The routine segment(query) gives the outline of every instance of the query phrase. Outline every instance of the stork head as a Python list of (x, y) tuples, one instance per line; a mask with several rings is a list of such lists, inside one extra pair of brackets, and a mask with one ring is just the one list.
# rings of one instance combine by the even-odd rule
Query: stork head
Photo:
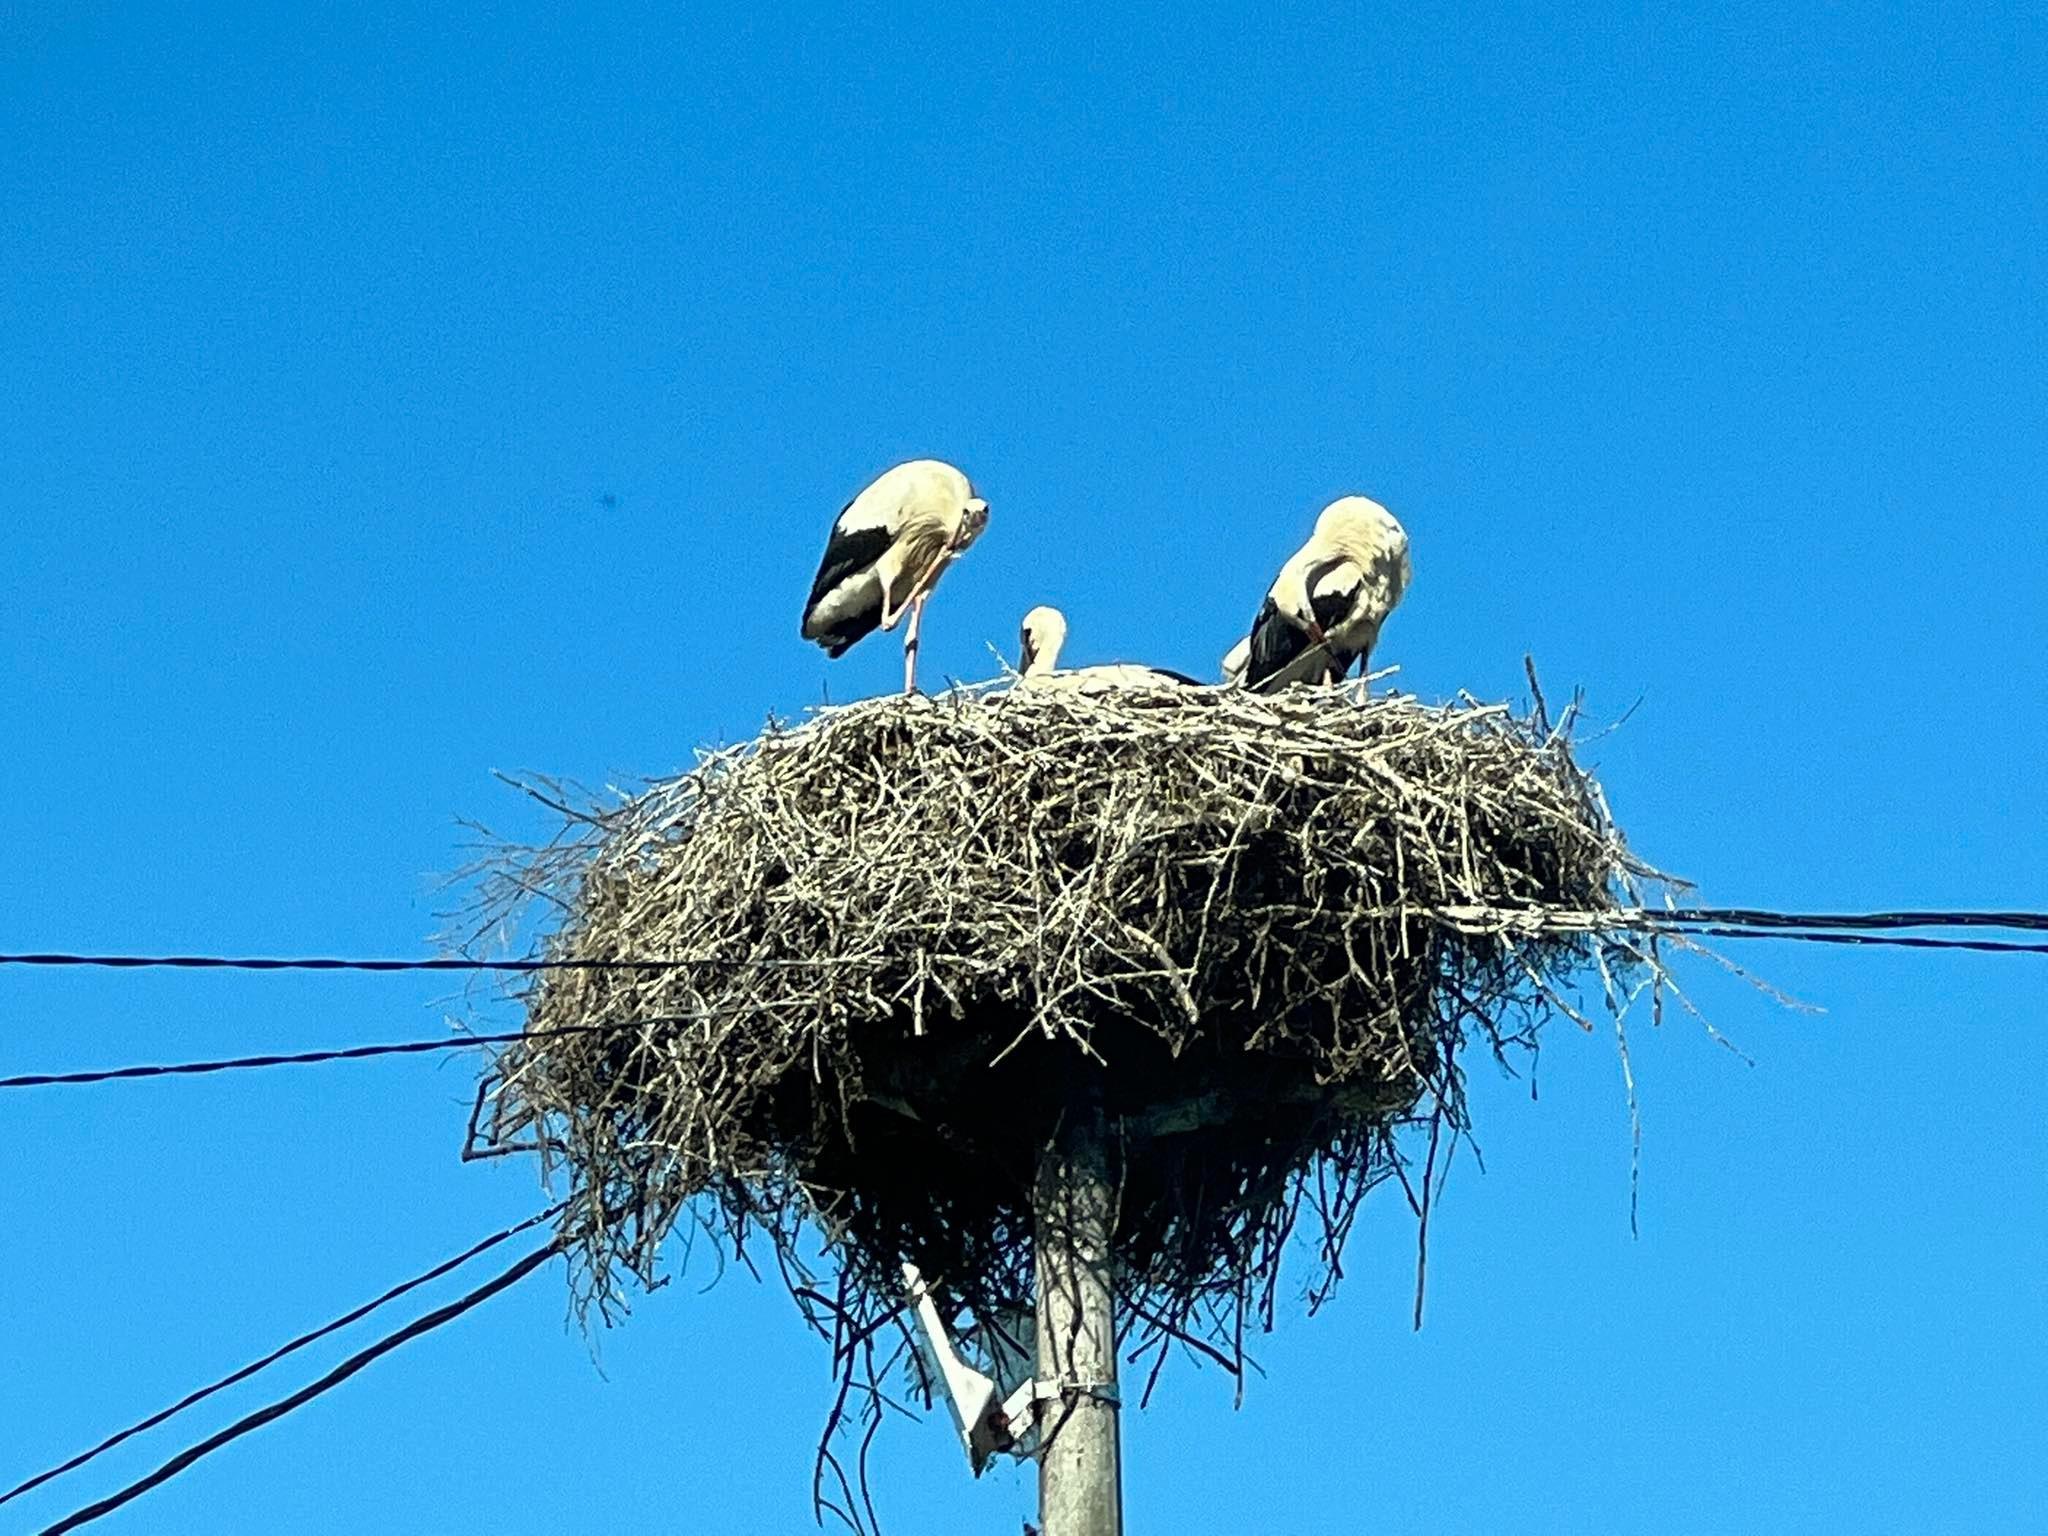
[(1385, 506), (1363, 495), (1349, 495), (1333, 501), (1318, 515), (1313, 540), (1367, 568), (1390, 556), (1404, 555), (1409, 541), (1402, 525)]
[(951, 542), (951, 552), (957, 553), (966, 549), (977, 539), (986, 527), (989, 516), (989, 507), (986, 500), (978, 496), (969, 496), (963, 503), (957, 530)]
[(1018, 673), (1025, 678), (1044, 676), (1055, 670), (1067, 631), (1066, 620), (1058, 609), (1048, 606), (1039, 606), (1026, 613), (1021, 625)]
[[(1285, 617), (1297, 628), (1306, 632), (1316, 645), (1327, 645), (1327, 636), (1318, 618), (1307, 578), (1308, 568), (1291, 563), (1281, 582), (1277, 583), (1270, 598)], [(1226, 673), (1239, 653), (1234, 650), (1225, 659)], [(1249, 639), (1244, 643), (1248, 657)]]

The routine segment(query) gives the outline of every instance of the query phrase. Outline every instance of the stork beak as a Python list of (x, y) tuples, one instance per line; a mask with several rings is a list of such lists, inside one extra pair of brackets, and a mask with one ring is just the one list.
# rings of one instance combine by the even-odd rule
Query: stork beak
[(1020, 654), (1017, 669), (1019, 675), (1026, 673), (1034, 662), (1038, 650), (1027, 634), (1021, 641)]
[(1307, 625), (1308, 632), (1315, 643), (1327, 649), (1328, 645), (1327, 635), (1317, 620), (1312, 616), (1308, 618)]

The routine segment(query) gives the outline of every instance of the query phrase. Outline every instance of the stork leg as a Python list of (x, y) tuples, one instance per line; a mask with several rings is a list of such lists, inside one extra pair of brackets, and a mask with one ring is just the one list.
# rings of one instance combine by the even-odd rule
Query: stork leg
[(905, 665), (904, 694), (909, 695), (915, 691), (916, 664), (919, 645), (921, 617), (928, 593), (921, 591), (908, 604), (909, 620), (904, 643)]

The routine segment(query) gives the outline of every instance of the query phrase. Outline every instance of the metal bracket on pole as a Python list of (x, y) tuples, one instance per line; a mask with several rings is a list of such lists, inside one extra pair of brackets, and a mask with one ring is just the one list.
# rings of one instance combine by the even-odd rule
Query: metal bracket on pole
[(1063, 1402), (1073, 1397), (1086, 1398), (1116, 1409), (1122, 1406), (1116, 1383), (1028, 1379), (998, 1402), (998, 1385), (987, 1375), (961, 1360), (938, 1312), (931, 1291), (914, 1264), (903, 1265), (905, 1283), (938, 1374), (942, 1380), (973, 1471), (977, 1478), (998, 1453), (1028, 1460), (1035, 1452), (1022, 1443), (1027, 1434), (1044, 1430), (1051, 1414), (1044, 1405)]
[(995, 1454), (1016, 1451), (1018, 1424), (1029, 1426), (1038, 1383), (1030, 1382), (999, 1403), (995, 1381), (961, 1360), (918, 1268), (907, 1262), (903, 1266), (905, 1284), (923, 1330), (930, 1353), (945, 1387), (974, 1475), (978, 1477)]

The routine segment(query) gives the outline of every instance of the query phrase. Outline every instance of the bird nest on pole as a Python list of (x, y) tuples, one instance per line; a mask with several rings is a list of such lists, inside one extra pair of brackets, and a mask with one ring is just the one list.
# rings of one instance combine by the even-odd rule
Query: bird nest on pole
[[(1405, 1170), (1404, 1126), (1464, 1127), (1460, 1048), (1527, 1046), (1586, 974), (1605, 979), (1610, 1000), (1656, 971), (1647, 943), (1598, 923), (1658, 876), (1633, 857), (1561, 728), (1468, 700), (1442, 708), (1349, 690), (1016, 689), (866, 700), (766, 734), (624, 801), (584, 811), (554, 787), (529, 786), (567, 817), (554, 844), (505, 856), (484, 896), (495, 917), (535, 898), (555, 904), (547, 955), (627, 964), (541, 972), (524, 994), (530, 1037), (495, 1062), (472, 1131), (478, 1150), (537, 1149), (568, 1182), (565, 1224), (583, 1301), (609, 1305), (627, 1275), (657, 1283), (664, 1239), (686, 1218), (713, 1228), (737, 1252), (764, 1237), (799, 1296), (833, 1332), (845, 1380), (901, 1305), (904, 1260), (981, 1321), (1030, 1304), (1033, 1173), (1077, 1080), (1092, 1074), (1110, 1126), (1117, 1312), (1128, 1349), (1182, 1342), (1238, 1369), (1247, 1325), (1270, 1321), (1284, 1248), (1304, 1237), (1314, 1301), (1336, 1280), (1344, 1237), (1368, 1188)], [(823, 1233), (839, 1273), (823, 1288), (804, 1264), (806, 1230)]]

